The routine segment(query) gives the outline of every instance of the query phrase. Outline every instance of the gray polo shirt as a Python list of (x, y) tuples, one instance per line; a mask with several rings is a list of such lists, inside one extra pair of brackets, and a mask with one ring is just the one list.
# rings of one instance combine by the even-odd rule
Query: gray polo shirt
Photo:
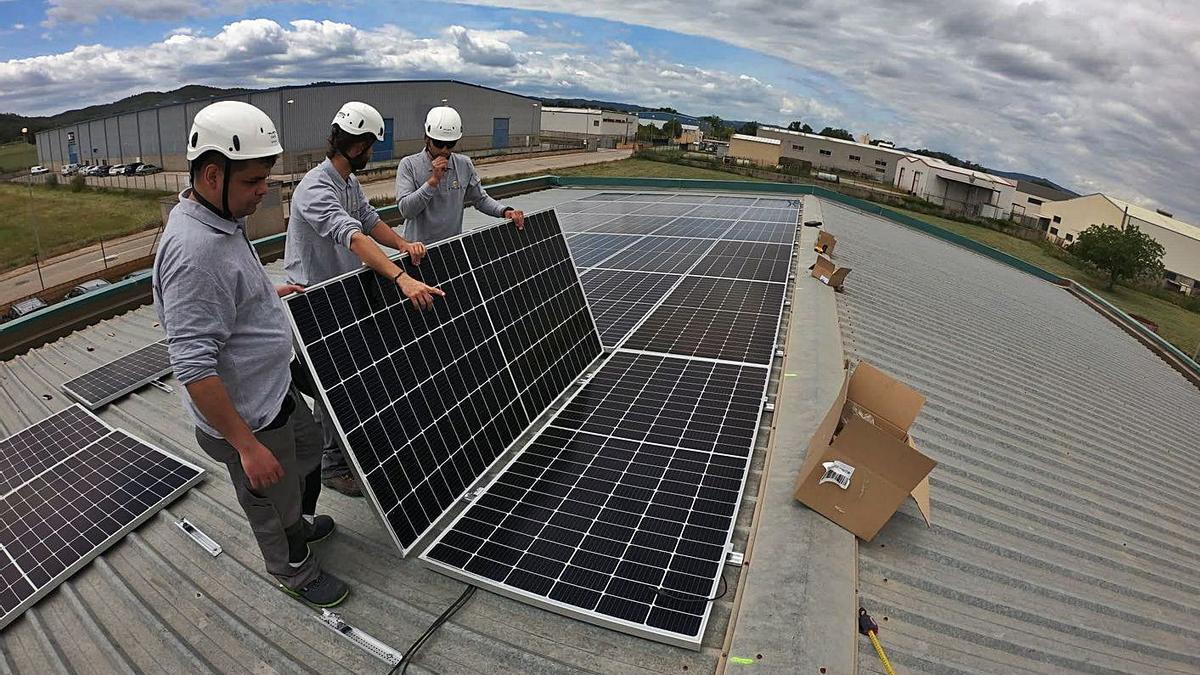
[[(167, 335), (169, 355), (176, 379), (185, 385), (213, 375), (220, 377), (238, 413), (253, 431), (268, 425), (279, 411), (289, 387), (293, 337), (282, 302), (244, 233), (244, 219), (226, 220), (186, 196), (191, 190), (185, 190), (169, 215), (154, 262), (152, 282), (154, 306)], [(202, 431), (216, 438), (223, 436), (205, 420), (184, 387), (182, 393), (184, 405)]]
[(307, 173), (297, 186), (292, 197), (285, 246), (285, 270), (288, 282), (306, 286), (315, 284), (359, 268), (363, 263), (350, 249), (350, 241), (354, 232), (370, 233), (381, 218), (370, 204), (356, 176), (352, 174), (345, 181), (328, 158)]
[(464, 203), (472, 203), (478, 211), (500, 219), (506, 207), (485, 193), (471, 160), (464, 155), (452, 154), (447, 168), (437, 188), (430, 187), (426, 182), (432, 174), (432, 159), (426, 149), (401, 159), (397, 169), (396, 192), (400, 212), (405, 220), (405, 239), (429, 245), (462, 233)]

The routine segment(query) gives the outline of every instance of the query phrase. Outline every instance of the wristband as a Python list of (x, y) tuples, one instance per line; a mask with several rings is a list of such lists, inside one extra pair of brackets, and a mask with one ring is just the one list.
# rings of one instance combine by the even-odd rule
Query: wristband
[(400, 277), (406, 274), (406, 273), (402, 268), (398, 273), (398, 274), (393, 277), (393, 283), (397, 283)]

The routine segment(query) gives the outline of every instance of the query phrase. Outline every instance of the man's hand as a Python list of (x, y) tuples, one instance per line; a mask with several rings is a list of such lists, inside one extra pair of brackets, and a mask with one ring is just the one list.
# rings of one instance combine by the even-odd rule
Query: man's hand
[(281, 284), (276, 286), (277, 295), (282, 298), (292, 293), (302, 293), (306, 290), (304, 286), (293, 284)]
[(405, 251), (414, 265), (420, 265), (427, 252), (425, 245), (420, 242), (411, 242), (405, 247)]
[(512, 209), (510, 208), (504, 212), (503, 218), (504, 217), (513, 221), (518, 230), (523, 230), (525, 222), (525, 217), (522, 210)]
[(445, 173), (449, 163), (448, 157), (439, 156), (432, 159), (432, 174), (428, 181), (430, 187), (437, 187)]
[(423, 311), (433, 308), (434, 296), (444, 297), (445, 293), (440, 289), (425, 284), (406, 274), (402, 274), (395, 280), (402, 293), (420, 310)]
[(239, 453), (242, 467), (250, 483), (252, 489), (261, 490), (274, 484), (283, 478), (284, 470), (274, 455), (270, 450), (255, 439), (252, 439), (249, 445), (244, 449), (239, 449)]

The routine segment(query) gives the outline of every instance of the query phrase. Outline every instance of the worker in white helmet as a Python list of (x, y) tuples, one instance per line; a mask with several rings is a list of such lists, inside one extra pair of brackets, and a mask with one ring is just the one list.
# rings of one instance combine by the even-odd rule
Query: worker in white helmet
[(524, 211), (505, 206), (489, 196), (483, 188), (471, 160), (463, 154), (454, 154), (452, 150), (463, 135), (461, 115), (449, 106), (437, 106), (428, 111), (424, 128), (424, 150), (401, 159), (397, 170), (396, 191), (399, 210), (405, 221), (405, 236), (410, 240), (418, 240), (431, 244), (462, 233), (464, 203), (471, 202), (478, 211), (495, 217), (511, 219), (519, 229), (524, 227)]
[(262, 553), (267, 571), (277, 579), (282, 590), (316, 607), (333, 607), (350, 593), (345, 583), (322, 571), (309, 545), (332, 535), (336, 525), (328, 515), (315, 516), (319, 479), (320, 444), (310, 440), (319, 435), (306, 406), (301, 402), (290, 377), (293, 337), (280, 297), (304, 289), (296, 284), (273, 285), (245, 234), (245, 218), (254, 212), (267, 191), (267, 178), (282, 150), (274, 124), (264, 112), (244, 102), (227, 101), (212, 104), (198, 112), (186, 142), (192, 187), (183, 191), (169, 216), (155, 257), (152, 282), (154, 305), (167, 336), (170, 359), (176, 378), (183, 384), (182, 401), (194, 421), (199, 448), (227, 467), (237, 497)]
[[(435, 297), (445, 295), (441, 290), (427, 285), (409, 275), (380, 249), (379, 244), (407, 253), (418, 266), (426, 251), (423, 243), (406, 240), (385, 223), (370, 204), (355, 174), (366, 166), (376, 142), (384, 139), (384, 119), (375, 108), (363, 102), (345, 103), (331, 121), (325, 160), (307, 173), (297, 186), (292, 196), (285, 248), (285, 268), (288, 282), (308, 286), (357, 270), (364, 264), (395, 284), (414, 306), (423, 310), (431, 307)], [(325, 486), (350, 496), (361, 496), (361, 489), (337, 441), (336, 430), (318, 396), (313, 410), (322, 428), (324, 450), (321, 463), (321, 477)]]

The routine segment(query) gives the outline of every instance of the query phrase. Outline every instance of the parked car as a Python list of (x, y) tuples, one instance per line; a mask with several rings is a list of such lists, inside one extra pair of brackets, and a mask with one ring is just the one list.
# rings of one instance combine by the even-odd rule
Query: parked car
[(129, 281), (127, 280), (138, 278), (152, 274), (152, 268), (148, 267), (130, 273), (122, 277), (121, 281)]
[(163, 169), (153, 164), (143, 164), (137, 168), (135, 172), (136, 175), (152, 175), (163, 171)]
[(124, 164), (111, 166), (108, 172), (108, 176), (114, 176), (121, 175), (124, 170)]
[(91, 168), (88, 173), (89, 176), (107, 176), (112, 166), (105, 164), (99, 164)]
[(47, 303), (36, 297), (31, 297), (13, 304), (2, 318), (6, 321), (16, 319), (48, 306)]
[(30, 175), (39, 175), (48, 173), (49, 171), (47, 168), (41, 165), (37, 165), (30, 168)]
[(134, 163), (124, 165), (123, 172), (122, 170), (123, 175), (134, 175), (137, 169), (143, 165), (140, 163), (136, 162)]
[(110, 282), (103, 279), (94, 279), (81, 283), (70, 290), (64, 299), (67, 299), (81, 296), (111, 285)]
[(76, 163), (71, 163), (65, 165), (61, 167), (60, 172), (63, 176), (68, 176), (73, 175), (79, 171), (80, 165)]

